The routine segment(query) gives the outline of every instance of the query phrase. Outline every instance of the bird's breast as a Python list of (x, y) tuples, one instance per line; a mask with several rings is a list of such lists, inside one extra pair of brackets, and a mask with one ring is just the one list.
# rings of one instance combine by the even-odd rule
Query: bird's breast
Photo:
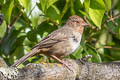
[(74, 34), (72, 38), (70, 38), (70, 45), (73, 53), (80, 45), (81, 37), (81, 35), (77, 36), (76, 36)]

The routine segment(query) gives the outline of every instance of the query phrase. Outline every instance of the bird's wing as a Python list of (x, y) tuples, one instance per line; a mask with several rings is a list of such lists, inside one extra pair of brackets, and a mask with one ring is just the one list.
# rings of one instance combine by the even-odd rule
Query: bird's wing
[[(71, 35), (72, 37), (72, 33), (71, 30), (62, 28), (63, 29), (59, 29), (53, 32), (43, 39), (35, 46), (32, 48), (32, 49), (36, 47), (41, 48), (49, 48), (55, 44), (68, 39), (68, 37), (69, 39)], [(66, 32), (66, 30), (67, 30), (67, 31)]]

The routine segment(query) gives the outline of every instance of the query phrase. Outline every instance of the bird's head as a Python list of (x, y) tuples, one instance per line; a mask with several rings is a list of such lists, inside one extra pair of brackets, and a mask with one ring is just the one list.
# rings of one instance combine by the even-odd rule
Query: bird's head
[(71, 15), (66, 23), (67, 25), (73, 28), (77, 31), (78, 31), (82, 34), (84, 27), (85, 26), (87, 26), (87, 23), (80, 17), (76, 15), (73, 15), (72, 17)]

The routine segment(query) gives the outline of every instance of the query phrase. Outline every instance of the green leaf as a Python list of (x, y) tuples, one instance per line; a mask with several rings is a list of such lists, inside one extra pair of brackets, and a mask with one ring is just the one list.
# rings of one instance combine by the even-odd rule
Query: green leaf
[(37, 7), (38, 6), (40, 10), (42, 10), (43, 13), (46, 13), (47, 9), (57, 1), (59, 0), (40, 0), (40, 3), (37, 3)]
[(32, 30), (33, 31), (29, 31), (27, 34), (27, 37), (30, 41), (35, 42), (37, 42), (37, 38), (36, 31)]
[(102, 19), (104, 15), (105, 11), (105, 5), (103, 1), (104, 0), (90, 0), (89, 10), (88, 13), (91, 19), (97, 27), (101, 28), (101, 25)]
[(59, 0), (47, 0), (47, 2), (46, 9), (47, 9), (57, 1)]
[(42, 12), (45, 13), (46, 1), (47, 0), (40, 0), (40, 3), (37, 3), (37, 5)]
[(16, 60), (20, 59), (23, 55), (24, 57), (24, 47), (22, 46), (18, 46), (17, 48), (16, 46), (16, 50), (12, 53), (14, 54), (10, 55), (9, 60), (9, 64), (14, 64), (12, 63), (16, 62)]
[(101, 58), (97, 51), (90, 45), (87, 44), (87, 49), (89, 50), (87, 50), (90, 55), (92, 55), (92, 62), (102, 62)]
[(83, 49), (84, 48), (80, 47), (71, 55), (73, 55), (75, 59), (79, 59), (82, 58), (82, 53)]
[(3, 5), (4, 1), (5, 0), (0, 0), (0, 5)]
[(111, 7), (111, 0), (104, 0), (107, 13), (108, 11), (109, 13), (109, 11)]
[[(79, 8), (81, 11), (82, 7), (83, 9), (84, 7), (80, 0), (74, 0), (73, 5), (75, 12), (78, 12)], [(86, 0), (84, 0), (84, 1), (85, 1)]]
[(14, 5), (14, 0), (8, 0), (6, 4), (4, 6), (3, 11), (5, 18), (6, 22), (9, 24), (10, 24), (11, 16)]
[(3, 37), (6, 31), (6, 22), (4, 20), (2, 25), (0, 25), (0, 38), (4, 38)]
[(60, 18), (60, 12), (57, 8), (57, 7), (53, 5), (47, 10), (46, 15), (47, 16), (54, 20), (56, 20)]
[(11, 30), (6, 38), (2, 43), (2, 45), (0, 49), (1, 52), (5, 54), (4, 55), (8, 56), (9, 54), (13, 54), (12, 53), (16, 48), (18, 46), (22, 45), (23, 42), (25, 38), (25, 35), (21, 36), (23, 35), (19, 36), (19, 35), (22, 29), (21, 30), (22, 27), (18, 30), (15, 29), (15, 27), (12, 27)]
[[(1, 51), (5, 54), (3, 55), (8, 55), (15, 49), (16, 45), (15, 43), (17, 38), (16, 38), (18, 34), (18, 32), (14, 30), (12, 30), (9, 34), (7, 38), (3, 41), (1, 48)], [(16, 34), (13, 34), (14, 33)]]
[(53, 26), (48, 23), (46, 22), (48, 21), (45, 21), (43, 22), (39, 25), (37, 29), (37, 33), (40, 34), (40, 35), (42, 38), (46, 36), (54, 30), (58, 28), (54, 26)]
[(70, 5), (71, 9), (70, 7), (71, 13), (73, 15), (75, 15), (74, 3), (75, 1), (74, 0), (70, 0)]
[(21, 3), (20, 4), (24, 5), (23, 6), (26, 10), (26, 12), (29, 12), (31, 10), (31, 6), (32, 6), (31, 0), (17, 0)]
[(83, 5), (84, 1), (84, 0), (80, 0), (80, 1)]
[(80, 13), (88, 18), (90, 16), (88, 14), (81, 10), (79, 10)]
[(35, 17), (31, 16), (31, 20), (33, 29), (35, 29), (37, 26), (39, 19), (40, 19), (39, 16)]
[(84, 5), (87, 12), (89, 12), (89, 10), (90, 0), (85, 0)]

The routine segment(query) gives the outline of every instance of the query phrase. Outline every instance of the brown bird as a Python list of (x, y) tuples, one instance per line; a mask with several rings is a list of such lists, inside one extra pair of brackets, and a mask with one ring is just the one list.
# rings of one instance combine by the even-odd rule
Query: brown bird
[(64, 26), (54, 31), (46, 37), (40, 41), (37, 45), (32, 48), (30, 52), (21, 58), (15, 63), (12, 66), (14, 67), (19, 65), (24, 62), (30, 57), (34, 56), (38, 54), (43, 54), (48, 56), (54, 59), (63, 64), (68, 68), (70, 69), (68, 65), (59, 58), (64, 58), (62, 57), (67, 56), (74, 52), (80, 45), (80, 43), (84, 27), (86, 24), (82, 18), (78, 16), (75, 15), (70, 17), (69, 18), (65, 25), (62, 25)]

